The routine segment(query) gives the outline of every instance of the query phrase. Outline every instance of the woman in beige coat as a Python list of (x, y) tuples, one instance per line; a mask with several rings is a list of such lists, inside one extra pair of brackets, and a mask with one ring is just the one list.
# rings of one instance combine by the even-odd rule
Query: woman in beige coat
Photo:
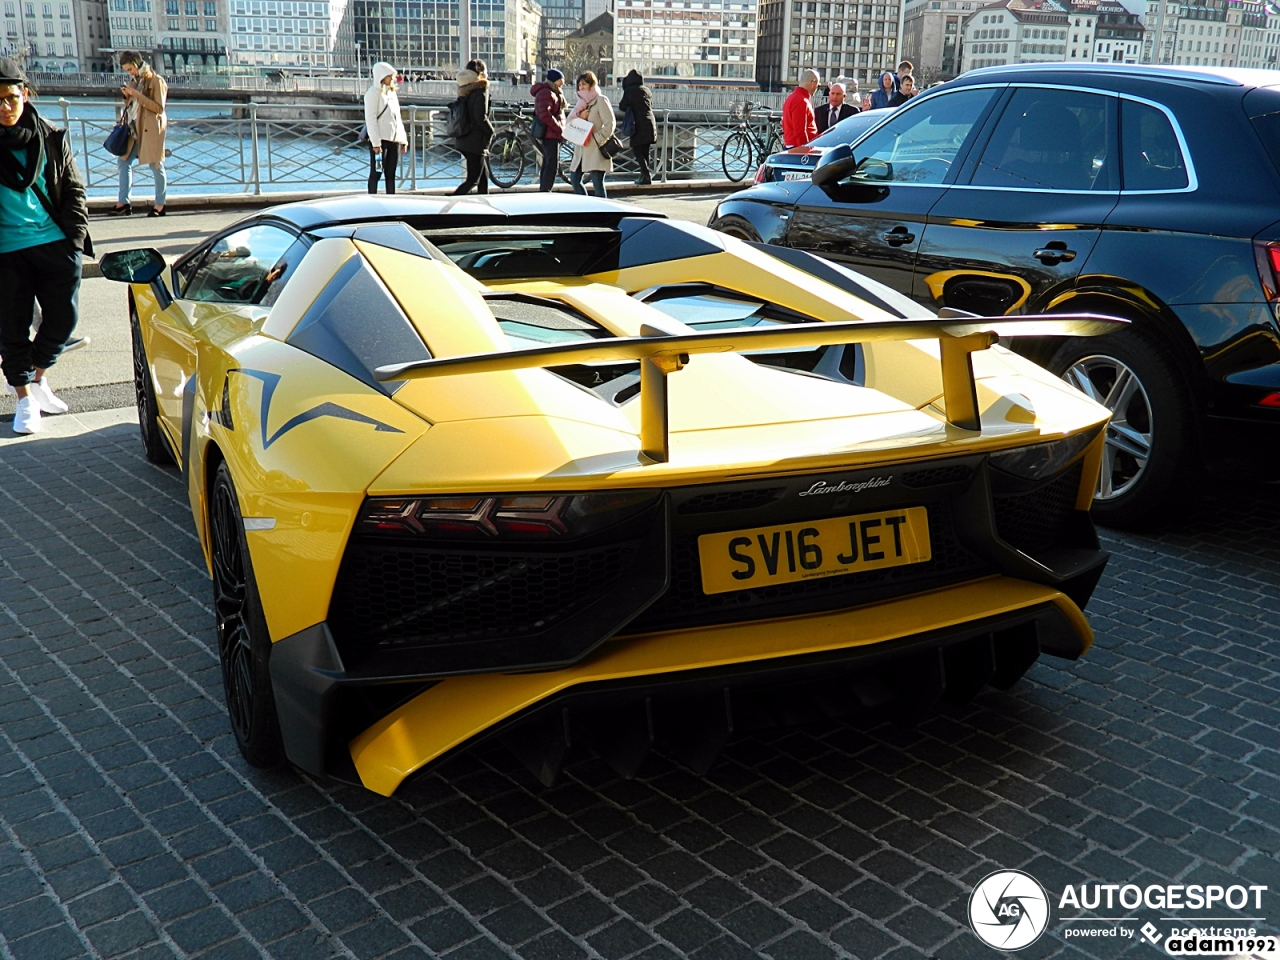
[(130, 80), (120, 89), (125, 100), (121, 121), (131, 127), (132, 136), (129, 151), (118, 159), (119, 186), (117, 206), (110, 211), (112, 215), (131, 215), (132, 162), (151, 165), (155, 184), (155, 199), (148, 216), (164, 216), (167, 182), (165, 167), (165, 144), (167, 84), (135, 51), (125, 51), (120, 58), (121, 67), (130, 75)]
[(608, 141), (615, 131), (615, 119), (609, 100), (600, 92), (595, 74), (588, 71), (578, 77), (577, 83), (578, 99), (572, 115), (590, 122), (594, 127), (585, 145), (576, 145), (570, 171), (570, 183), (575, 193), (586, 196), (586, 190), (582, 183), (583, 173), (590, 174), (594, 197), (606, 197), (605, 175), (613, 169), (612, 159), (602, 153), (599, 146)]

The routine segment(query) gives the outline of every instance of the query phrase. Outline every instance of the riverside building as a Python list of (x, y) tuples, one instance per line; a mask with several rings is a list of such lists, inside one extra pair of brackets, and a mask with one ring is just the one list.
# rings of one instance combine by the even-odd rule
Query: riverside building
[(794, 86), (800, 70), (809, 67), (817, 69), (825, 82), (840, 76), (856, 78), (864, 91), (884, 71), (894, 69), (901, 58), (899, 39), (903, 9), (899, 3), (849, 3), (824, 0), (761, 0), (759, 11), (760, 18), (756, 78), (762, 87), (771, 90), (787, 90)]
[(0, 37), (0, 55), (13, 57), (24, 62), (30, 73), (59, 73), (76, 72), (79, 68), (79, 56), (75, 25), (70, 0), (3, 0), (0, 9), (3, 33)]

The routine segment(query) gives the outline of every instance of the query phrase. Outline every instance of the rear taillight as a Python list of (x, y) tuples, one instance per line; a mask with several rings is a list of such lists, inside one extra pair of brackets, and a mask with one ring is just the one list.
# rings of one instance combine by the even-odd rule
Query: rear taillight
[(1263, 397), (1258, 403), (1259, 406), (1276, 409), (1280, 409), (1280, 392), (1273, 392)]
[(578, 537), (599, 531), (636, 515), (654, 503), (660, 494), (646, 491), (618, 491), (592, 494), (556, 494), (464, 495), (448, 497), (381, 497), (367, 499), (357, 523), (361, 533), (419, 536), (430, 539), (467, 540), (486, 540), (496, 538), (534, 540)]
[(761, 164), (757, 171), (754, 179), (754, 183), (759, 184), (768, 182), (768, 164)]
[(1273, 306), (1280, 302), (1280, 242), (1272, 242), (1254, 241), (1255, 260), (1259, 277), (1266, 298)]

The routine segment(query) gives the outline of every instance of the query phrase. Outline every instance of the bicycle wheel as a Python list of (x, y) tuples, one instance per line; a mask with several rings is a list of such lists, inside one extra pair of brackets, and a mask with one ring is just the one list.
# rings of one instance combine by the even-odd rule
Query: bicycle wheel
[(519, 136), (509, 130), (497, 135), (491, 144), (489, 160), (489, 175), (492, 182), (500, 188), (510, 188), (518, 184), (524, 171), (525, 160), (523, 147)]
[(744, 132), (738, 131), (730, 135), (725, 141), (722, 151), (722, 167), (726, 178), (733, 182), (740, 182), (751, 172), (753, 148), (750, 137)]

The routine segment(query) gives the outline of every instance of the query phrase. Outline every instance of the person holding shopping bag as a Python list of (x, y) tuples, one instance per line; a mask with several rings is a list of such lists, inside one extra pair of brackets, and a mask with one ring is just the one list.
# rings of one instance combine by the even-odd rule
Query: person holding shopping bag
[(136, 51), (125, 51), (120, 56), (120, 65), (131, 78), (120, 90), (125, 99), (120, 121), (131, 130), (130, 148), (118, 160), (118, 204), (108, 213), (119, 216), (132, 214), (131, 195), (133, 182), (132, 165), (134, 161), (151, 166), (155, 187), (154, 203), (147, 216), (163, 216), (165, 212), (167, 177), (164, 163), (165, 147), (167, 84)]
[(605, 186), (605, 175), (613, 170), (613, 160), (601, 150), (601, 146), (612, 138), (615, 130), (615, 118), (608, 98), (600, 93), (596, 77), (593, 72), (587, 71), (579, 76), (577, 82), (578, 99), (572, 115), (591, 124), (592, 130), (585, 143), (575, 146), (570, 175), (570, 183), (575, 193), (586, 196), (586, 190), (582, 183), (584, 173), (591, 176), (594, 197), (607, 197)]
[(396, 69), (388, 63), (380, 61), (374, 64), (371, 71), (373, 82), (365, 94), (365, 121), (370, 149), (370, 170), (368, 180), (368, 194), (376, 194), (379, 177), (385, 177), (386, 193), (392, 196), (395, 192), (395, 178), (399, 158), (407, 146), (407, 138), (396, 91)]

